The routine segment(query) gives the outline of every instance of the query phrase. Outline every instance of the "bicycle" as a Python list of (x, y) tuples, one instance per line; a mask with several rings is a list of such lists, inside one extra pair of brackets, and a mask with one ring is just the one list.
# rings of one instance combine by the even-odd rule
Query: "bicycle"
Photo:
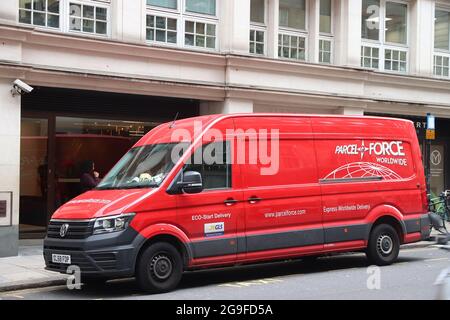
[(437, 231), (443, 234), (448, 234), (446, 227), (445, 222), (449, 221), (450, 215), (450, 190), (446, 190), (441, 192), (439, 196), (434, 198), (429, 198), (429, 211), (435, 214), (436, 216), (430, 218), (437, 220), (441, 221), (434, 221), (433, 225)]

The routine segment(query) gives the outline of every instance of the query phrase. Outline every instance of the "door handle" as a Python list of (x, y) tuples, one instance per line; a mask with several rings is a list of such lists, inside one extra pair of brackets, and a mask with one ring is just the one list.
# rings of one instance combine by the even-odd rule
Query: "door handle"
[(230, 206), (231, 206), (237, 203), (238, 201), (232, 198), (229, 198), (224, 201), (225, 205)]
[(255, 196), (251, 196), (253, 197), (248, 198), (248, 202), (252, 204), (254, 204), (262, 200), (261, 198)]

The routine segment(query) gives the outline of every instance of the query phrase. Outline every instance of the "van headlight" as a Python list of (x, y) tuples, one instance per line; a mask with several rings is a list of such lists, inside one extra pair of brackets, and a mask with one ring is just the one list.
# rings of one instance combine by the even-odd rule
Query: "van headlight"
[(135, 214), (134, 213), (130, 214), (123, 214), (115, 216), (104, 217), (96, 219), (94, 225), (93, 234), (98, 234), (115, 232), (125, 230), (129, 225)]

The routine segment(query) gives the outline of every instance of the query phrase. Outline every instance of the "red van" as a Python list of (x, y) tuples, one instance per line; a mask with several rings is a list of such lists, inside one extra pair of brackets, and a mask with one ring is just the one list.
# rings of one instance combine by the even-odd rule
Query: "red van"
[(233, 115), (212, 115), (180, 120), (160, 125), (146, 135), (120, 160), (95, 189), (87, 192), (63, 205), (52, 215), (44, 245), (46, 269), (65, 273), (69, 265), (79, 266), (84, 282), (114, 278), (135, 276), (142, 289), (152, 292), (163, 292), (175, 289), (185, 270), (327, 254), (336, 252), (365, 251), (371, 263), (385, 265), (395, 262), (401, 244), (419, 241), (429, 237), (430, 229), (425, 178), (417, 136), (412, 121), (391, 118), (281, 114), (237, 114)]

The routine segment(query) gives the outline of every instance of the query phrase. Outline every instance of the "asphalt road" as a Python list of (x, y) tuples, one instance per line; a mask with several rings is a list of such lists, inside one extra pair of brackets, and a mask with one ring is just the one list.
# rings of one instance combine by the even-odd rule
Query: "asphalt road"
[[(147, 295), (138, 290), (133, 279), (111, 281), (102, 286), (85, 287), (80, 290), (69, 290), (64, 286), (10, 292), (0, 294), (0, 299), (104, 299), (152, 299), (207, 300), (266, 299), (270, 300), (283, 299), (399, 299), (435, 299), (437, 289), (434, 283), (441, 270), (450, 266), (450, 253), (433, 247), (401, 250), (398, 263), (380, 269), (368, 270), (369, 265), (363, 254), (350, 254), (321, 258), (311, 264), (300, 260), (191, 272), (185, 274), (178, 290), (170, 293), (155, 295)], [(373, 288), (368, 290), (368, 277)], [(375, 277), (379, 273), (379, 283)]]

